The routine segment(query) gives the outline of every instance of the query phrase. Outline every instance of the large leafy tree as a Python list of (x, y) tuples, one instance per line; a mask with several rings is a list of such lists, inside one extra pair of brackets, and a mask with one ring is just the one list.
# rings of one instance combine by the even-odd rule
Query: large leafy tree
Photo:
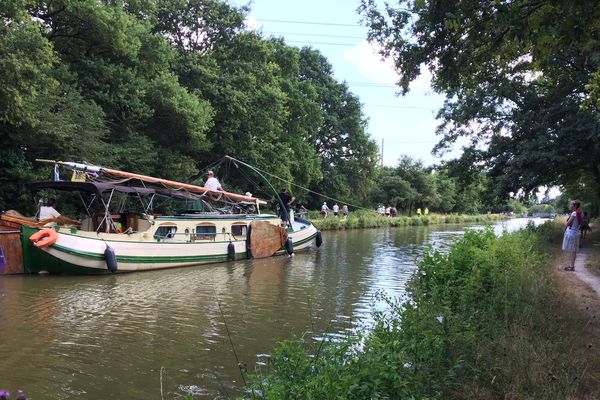
[(371, 0), (363, 0), (360, 10), (370, 28), (369, 38), (381, 44), (384, 56), (392, 56), (402, 77), (399, 83), (405, 92), (424, 66), (432, 72), (434, 89), (447, 95), (448, 99), (439, 114), (442, 121), (438, 131), (444, 136), (436, 150), (441, 151), (460, 137), (470, 138), (470, 144), (463, 156), (463, 164), (485, 166), (494, 180), (494, 189), (503, 194), (520, 189), (531, 190), (540, 185), (566, 184), (577, 176), (584, 176), (596, 192), (600, 185), (600, 121), (596, 103), (598, 68), (600, 60), (600, 11), (596, 1), (571, 2), (527, 0), (514, 2), (502, 1), (437, 1), (403, 0), (382, 10)]
[(103, 119), (104, 115), (101, 109), (81, 95), (74, 82), (75, 78), (60, 61), (51, 43), (45, 36), (36, 22), (32, 21), (26, 13), (14, 3), (7, 2), (0, 7), (0, 17), (5, 21), (0, 26), (0, 119), (0, 185), (2, 189), (0, 197), (0, 209), (19, 208), (25, 210), (33, 205), (22, 183), (42, 178), (39, 168), (36, 173), (31, 164), (35, 158), (68, 158), (92, 151), (100, 145), (107, 130)]
[(83, 96), (100, 106), (104, 112), (109, 131), (106, 140), (112, 160), (92, 154), (85, 157), (97, 162), (110, 162), (122, 168), (174, 178), (185, 176), (194, 170), (194, 159), (208, 144), (204, 134), (212, 122), (212, 111), (210, 105), (196, 97), (179, 84), (177, 78), (169, 69), (174, 57), (174, 53), (165, 39), (152, 31), (150, 22), (128, 13), (121, 2), (110, 2), (102, 3), (91, 0), (60, 0), (48, 2), (38, 2), (29, 11), (41, 24), (47, 37), (61, 60), (77, 78), (77, 83)]
[[(373, 180), (373, 174), (377, 161), (377, 147), (366, 131), (367, 122), (362, 112), (362, 106), (358, 98), (350, 92), (346, 84), (337, 82), (333, 77), (332, 66), (319, 51), (309, 48), (303, 48), (300, 53), (300, 80), (315, 88), (323, 122), (308, 138), (322, 161), (323, 181), (313, 186), (314, 191), (326, 193), (333, 197), (362, 203), (367, 199)], [(313, 197), (312, 202), (314, 206), (319, 202), (319, 198)]]
[[(271, 172), (288, 182), (293, 181), (299, 185), (308, 186), (311, 182), (321, 179), (320, 161), (316, 153), (307, 141), (309, 133), (318, 129), (322, 121), (316, 102), (316, 92), (298, 80), (299, 56), (297, 49), (287, 46), (281, 40), (266, 40), (256, 33), (243, 31), (244, 9), (238, 9), (221, 2), (200, 0), (190, 2), (166, 2), (158, 14), (157, 29), (169, 38), (177, 50), (178, 56), (174, 67), (182, 83), (192, 91), (209, 102), (215, 111), (213, 127), (206, 134), (213, 145), (199, 157), (199, 164), (207, 164), (224, 156), (229, 155)], [(232, 174), (226, 178), (229, 189), (233, 187), (245, 191), (249, 183)], [(252, 185), (259, 185), (258, 191), (263, 195), (274, 195), (257, 180)], [(278, 181), (277, 185), (289, 185)]]

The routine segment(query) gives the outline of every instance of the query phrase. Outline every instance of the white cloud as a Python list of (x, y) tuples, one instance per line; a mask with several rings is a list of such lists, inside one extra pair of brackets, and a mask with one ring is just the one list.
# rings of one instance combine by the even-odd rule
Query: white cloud
[(245, 26), (249, 29), (252, 30), (257, 31), (261, 30), (263, 26), (262, 25), (257, 19), (251, 16), (247, 16), (244, 22)]
[(351, 64), (355, 66), (362, 75), (370, 81), (383, 84), (395, 84), (399, 78), (394, 69), (393, 61), (390, 58), (382, 60), (378, 52), (378, 46), (370, 44), (366, 41), (362, 41), (352, 48), (344, 51), (344, 58)]
[[(400, 80), (400, 75), (396, 72), (393, 61), (391, 57), (384, 58), (379, 54), (380, 46), (363, 40), (350, 49), (344, 51), (344, 57), (350, 64), (354, 65), (362, 76), (370, 82), (395, 85)], [(426, 91), (430, 90), (431, 75), (427, 68), (422, 67), (420, 76), (410, 84), (410, 90)]]

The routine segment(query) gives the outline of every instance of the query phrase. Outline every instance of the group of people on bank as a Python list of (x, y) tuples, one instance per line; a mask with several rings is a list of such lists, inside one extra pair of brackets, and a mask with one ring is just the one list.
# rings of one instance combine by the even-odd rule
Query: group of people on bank
[[(321, 207), (321, 216), (326, 219), (328, 215), (330, 210), (327, 204), (327, 202), (324, 202)], [(334, 216), (337, 217), (340, 215), (340, 208), (336, 201), (332, 207), (331, 211), (332, 211)], [(347, 217), (349, 213), (349, 210), (348, 205), (344, 204), (342, 207), (341, 212), (343, 217)]]
[[(396, 207), (389, 206), (387, 207), (382, 206), (384, 205), (379, 205), (376, 210), (376, 211), (380, 216), (385, 217), (395, 217), (398, 215), (398, 211)], [(417, 208), (416, 213), (418, 217), (424, 216), (428, 216), (429, 212), (428, 208), (425, 208), (423, 212), (422, 212), (421, 208)]]

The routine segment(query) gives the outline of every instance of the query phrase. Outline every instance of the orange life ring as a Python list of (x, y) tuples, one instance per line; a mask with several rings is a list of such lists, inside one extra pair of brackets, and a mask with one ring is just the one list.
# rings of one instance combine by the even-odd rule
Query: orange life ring
[(47, 228), (39, 231), (31, 236), (30, 236), (29, 240), (38, 248), (45, 248), (50, 246), (54, 244), (58, 239), (58, 233), (52, 229)]

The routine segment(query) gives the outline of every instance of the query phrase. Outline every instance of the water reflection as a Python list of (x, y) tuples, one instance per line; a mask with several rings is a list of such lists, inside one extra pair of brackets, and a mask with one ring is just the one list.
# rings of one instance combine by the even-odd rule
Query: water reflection
[[(464, 233), (464, 227), (457, 225), (326, 232), (322, 249), (290, 257), (279, 257), (183, 269), (94, 277), (19, 276), (0, 278), (0, 366), (1, 386), (15, 392), (17, 387), (23, 387), (31, 399), (114, 398), (156, 398), (160, 397), (161, 373), (165, 399), (179, 398), (186, 392), (198, 398), (234, 398), (243, 381), (236, 363), (245, 361), (251, 371), (255, 362), (263, 362), (279, 341), (303, 335), (314, 340), (328, 339), (339, 340), (355, 329), (369, 324), (372, 308), (383, 306), (373, 302), (373, 296), (380, 289), (393, 296), (401, 296), (425, 245), (445, 251), (453, 240)], [(522, 219), (495, 225), (497, 232), (515, 229), (526, 224)]]

